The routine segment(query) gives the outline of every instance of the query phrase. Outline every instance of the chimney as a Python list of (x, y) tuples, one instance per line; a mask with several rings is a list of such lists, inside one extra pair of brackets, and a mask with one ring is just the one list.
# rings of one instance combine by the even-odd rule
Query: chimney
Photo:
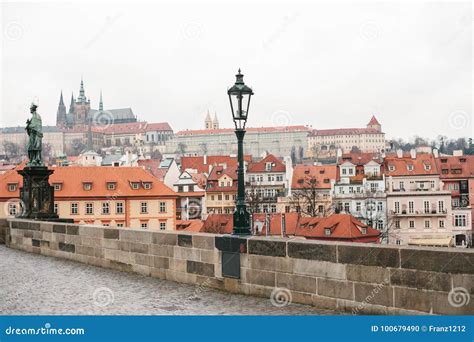
[(412, 159), (416, 159), (416, 155), (417, 155), (416, 149), (411, 149), (410, 151), (410, 155)]
[(397, 149), (396, 154), (397, 152), (397, 158), (402, 158), (403, 156), (403, 150), (401, 149)]
[(204, 154), (203, 159), (203, 164), (206, 165), (207, 165), (207, 156), (208, 155)]
[(286, 217), (285, 213), (282, 213), (281, 216), (281, 229), (282, 237), (285, 237), (286, 235)]

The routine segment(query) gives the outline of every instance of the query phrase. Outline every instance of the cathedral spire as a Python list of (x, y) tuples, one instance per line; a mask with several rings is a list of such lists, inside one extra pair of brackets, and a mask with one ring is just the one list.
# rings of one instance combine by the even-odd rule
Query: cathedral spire
[(56, 125), (59, 127), (61, 127), (65, 126), (66, 122), (66, 108), (64, 104), (62, 90), (61, 90), (57, 113)]
[(100, 98), (99, 107), (99, 111), (103, 111), (103, 102), (102, 95), (102, 91), (100, 91)]
[(85, 93), (83, 79), (81, 75), (81, 77), (80, 89), (79, 94), (78, 101), (81, 102), (86, 102), (86, 98)]
[(69, 113), (73, 113), (74, 111), (74, 103), (75, 101), (73, 93), (72, 92), (70, 105), (69, 109)]

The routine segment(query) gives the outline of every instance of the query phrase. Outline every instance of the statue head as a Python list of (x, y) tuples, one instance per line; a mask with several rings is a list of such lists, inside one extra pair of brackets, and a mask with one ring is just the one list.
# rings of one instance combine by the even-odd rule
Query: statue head
[(38, 106), (38, 105), (33, 102), (30, 107), (30, 112), (33, 113), (35, 112)]

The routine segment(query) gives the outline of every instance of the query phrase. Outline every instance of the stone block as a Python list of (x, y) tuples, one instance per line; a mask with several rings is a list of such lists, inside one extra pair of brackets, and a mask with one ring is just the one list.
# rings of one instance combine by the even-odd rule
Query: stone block
[(104, 248), (98, 247), (94, 247), (94, 257), (99, 258), (104, 258)]
[(169, 258), (156, 256), (152, 256), (152, 262), (153, 262), (152, 266), (156, 268), (168, 269), (169, 267)]
[(449, 293), (445, 292), (432, 292), (432, 310), (434, 314), (449, 315), (474, 315), (474, 296), (460, 289), (457, 289)]
[(174, 247), (169, 245), (161, 245), (151, 244), (149, 248), (150, 254), (167, 257), (173, 257), (174, 255)]
[(156, 278), (162, 279), (166, 279), (166, 272), (167, 270), (159, 268), (150, 267), (150, 276)]
[(189, 260), (187, 260), (186, 263), (186, 271), (189, 273), (201, 275), (210, 277), (214, 277), (215, 275), (214, 270), (214, 266), (215, 265), (206, 263)]
[(120, 246), (119, 242), (121, 242), (117, 240), (113, 240), (105, 239), (103, 240), (99, 240), (104, 248), (110, 249), (114, 249), (118, 250)]
[(114, 239), (118, 240), (119, 238), (119, 233), (120, 233), (119, 229), (111, 229), (108, 228), (104, 229), (104, 236), (103, 234), (104, 239)]
[(136, 264), (132, 265), (132, 271), (139, 274), (146, 276), (150, 276), (151, 272), (150, 267), (145, 265), (139, 265)]
[(64, 234), (66, 233), (66, 225), (62, 224), (54, 224), (53, 227), (53, 233), (57, 233)]
[(148, 244), (152, 243), (153, 239), (153, 233), (150, 231), (134, 231), (135, 240), (132, 240), (139, 243)]
[(336, 255), (336, 244), (327, 244), (311, 242), (296, 242), (288, 241), (288, 256), (294, 258), (325, 261), (333, 262), (337, 262)]
[(341, 245), (337, 245), (338, 259), (338, 263), (370, 266), (391, 267), (397, 268), (400, 264), (399, 250), (398, 248), (374, 246), (375, 245), (365, 246), (360, 246), (339, 244)]
[(49, 232), (43, 232), (42, 235), (42, 239), (45, 240), (49, 241), (53, 241), (53, 233)]
[(110, 268), (115, 269), (121, 271), (128, 272), (132, 272), (132, 265), (118, 261), (112, 260), (110, 260)]
[(308, 305), (312, 305), (313, 300), (312, 297), (313, 295), (310, 293), (305, 292), (291, 291), (291, 302), (290, 301), (288, 305), (291, 305), (291, 303), (296, 303), (301, 304)]
[(133, 253), (139, 253), (148, 254), (149, 252), (149, 244), (142, 243), (136, 242), (131, 242), (130, 245), (130, 251)]
[(433, 293), (425, 290), (420, 290), (401, 287), (394, 287), (394, 297), (395, 299), (394, 306), (398, 308), (427, 312), (430, 312), (432, 304)]
[(82, 237), (77, 235), (68, 235), (66, 234), (64, 239), (65, 239), (64, 243), (69, 243), (78, 245), (82, 243)]
[(40, 225), (40, 230), (44, 232), (49, 232), (50, 234), (53, 230), (53, 224), (51, 223), (45, 222), (41, 222)]
[(196, 248), (200, 249), (213, 250), (215, 249), (215, 237), (213, 236), (201, 235), (196, 234), (192, 235), (192, 245)]
[(248, 240), (248, 253), (251, 254), (286, 257), (286, 241), (266, 239), (252, 238)]
[(229, 292), (232, 293), (241, 293), (242, 289), (241, 288), (241, 284), (240, 280), (232, 278), (223, 278), (224, 289)]
[(391, 284), (403, 287), (409, 287), (413, 288), (441, 291), (445, 291), (449, 292), (451, 288), (451, 277), (449, 274), (406, 269), (391, 269), (391, 274), (390, 276)]
[(171, 245), (173, 246), (177, 244), (177, 234), (173, 233), (156, 232), (152, 232), (152, 242), (153, 244), (162, 245)]
[(26, 238), (33, 238), (33, 232), (34, 231), (26, 230), (23, 232), (23, 236)]
[(30, 240), (32, 241), (32, 246), (35, 247), (40, 247), (40, 240), (34, 239)]
[(153, 266), (152, 260), (152, 256), (150, 255), (138, 253), (134, 253), (134, 263), (136, 264), (149, 266)]
[(78, 245), (77, 247), (76, 245), (76, 253), (78, 254), (90, 256), (95, 256), (95, 252), (93, 247), (87, 246), (82, 246)]
[(92, 238), (103, 238), (104, 230), (104, 228), (92, 226), (86, 226), (82, 225), (80, 226), (79, 227), (79, 235)]
[(218, 250), (222, 251), (233, 252), (247, 253), (247, 242), (248, 238), (243, 237), (229, 236), (216, 236), (215, 239), (215, 246)]
[(390, 273), (389, 269), (380, 267), (369, 266), (355, 265), (348, 264), (346, 267), (346, 272), (347, 280), (356, 281), (356, 282), (373, 283), (379, 284), (384, 283), (390, 283)]
[(119, 250), (126, 251), (130, 251), (131, 242), (129, 241), (119, 241)]
[(40, 230), (40, 223), (38, 222), (29, 222), (28, 230), (29, 228), (29, 230), (38, 231)]
[(60, 251), (68, 252), (71, 253), (75, 253), (75, 245), (71, 244), (64, 243), (60, 241), (58, 246)]
[(169, 269), (181, 272), (186, 272), (187, 270), (187, 264), (186, 260), (176, 259), (169, 259)]
[(293, 264), (290, 258), (280, 257), (275, 257), (260, 255), (248, 255), (248, 267), (252, 269), (274, 271), (283, 272), (287, 273), (291, 273)]
[(193, 286), (196, 282), (197, 275), (185, 272), (180, 272), (171, 270), (167, 269), (169, 270), (166, 270), (166, 279), (169, 280), (181, 283), (193, 284)]
[(474, 275), (458, 274), (453, 274), (452, 277), (453, 288), (460, 287), (461, 287), (467, 290), (470, 294), (474, 294)]
[(401, 250), (401, 267), (403, 268), (421, 270), (448, 273), (455, 273), (474, 274), (474, 251), (468, 250), (453, 249), (451, 250), (443, 250), (439, 248), (435, 249), (405, 248)]
[(303, 259), (292, 259), (293, 267), (293, 271), (295, 274), (315, 276), (318, 277), (338, 279), (346, 279), (346, 265), (342, 264), (338, 264), (329, 262), (309, 260)]
[(103, 245), (102, 241), (103, 242), (108, 244), (109, 243), (116, 243), (116, 241), (105, 240), (97, 238), (93, 238), (84, 236), (81, 236), (81, 244), (85, 246), (96, 247), (102, 247)]
[(354, 300), (353, 282), (334, 280), (330, 279), (318, 278), (317, 281), (317, 294), (328, 297), (338, 298), (345, 299)]
[(193, 240), (191, 235), (188, 235), (178, 234), (177, 239), (178, 246), (185, 247), (193, 247)]
[(243, 273), (245, 273), (245, 274), (242, 279), (242, 282), (259, 285), (266, 286), (275, 287), (276, 283), (276, 276), (275, 272), (247, 269), (242, 269)]
[(316, 294), (316, 278), (283, 273), (276, 273), (276, 286), (280, 288), (285, 288), (296, 291), (300, 292), (304, 292), (312, 294)]
[(256, 284), (242, 284), (244, 288), (244, 293), (248, 295), (257, 296), (259, 297), (270, 298), (272, 293), (273, 289), (272, 287), (255, 285)]
[(215, 264), (219, 262), (219, 252), (216, 250), (200, 250), (200, 261), (202, 262)]
[(66, 228), (66, 234), (75, 235), (79, 235), (79, 226), (75, 225), (67, 225)]
[(374, 305), (393, 306), (393, 288), (386, 284), (379, 284), (375, 285), (362, 283), (354, 283), (354, 287), (355, 301), (362, 303), (365, 305), (369, 304)]
[(316, 307), (316, 308), (332, 310), (335, 310), (337, 306), (337, 300), (334, 298), (326, 297), (314, 294), (312, 296), (312, 305)]
[(175, 246), (174, 249), (174, 258), (181, 259), (196, 261), (200, 261), (200, 250), (196, 249), (183, 247)]

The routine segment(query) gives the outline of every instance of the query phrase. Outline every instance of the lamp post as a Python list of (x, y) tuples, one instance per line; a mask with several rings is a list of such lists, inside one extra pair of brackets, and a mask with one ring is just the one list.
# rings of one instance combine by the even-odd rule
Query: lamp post
[(250, 104), (250, 100), (253, 93), (252, 89), (245, 84), (240, 70), (239, 68), (235, 83), (228, 91), (231, 109), (235, 126), (235, 132), (238, 143), (238, 167), (237, 171), (238, 179), (238, 189), (235, 210), (233, 216), (233, 235), (251, 235), (250, 222), (250, 215), (246, 208), (245, 197), (244, 168), (244, 164), (243, 141), (245, 133), (245, 128)]

